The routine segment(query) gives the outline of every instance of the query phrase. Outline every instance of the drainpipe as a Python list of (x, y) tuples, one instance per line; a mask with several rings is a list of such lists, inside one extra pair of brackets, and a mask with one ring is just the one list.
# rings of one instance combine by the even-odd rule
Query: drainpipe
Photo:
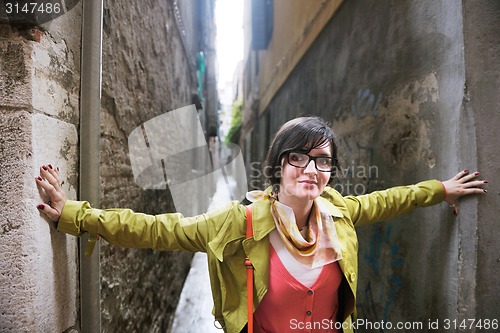
[[(85, 200), (90, 202), (92, 206), (99, 207), (99, 196), (100, 174), (99, 170), (100, 160), (99, 146), (100, 132), (101, 88), (102, 69), (101, 65), (102, 53), (102, 34), (103, 0), (83, 0), (81, 67), (80, 119), (80, 179), (79, 183), (80, 195), (80, 200)], [(88, 234), (80, 240), (80, 320), (82, 333), (95, 333), (101, 331), (99, 248), (98, 242), (96, 242), (92, 256), (84, 256), (88, 238)]]

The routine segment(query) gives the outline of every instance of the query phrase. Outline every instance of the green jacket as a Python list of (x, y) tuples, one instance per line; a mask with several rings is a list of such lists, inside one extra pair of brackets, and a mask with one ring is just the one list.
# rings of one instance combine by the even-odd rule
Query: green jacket
[[(93, 237), (99, 235), (110, 243), (125, 247), (138, 248), (150, 248), (160, 251), (177, 249), (192, 252), (202, 251), (207, 253), (211, 286), (214, 303), (213, 314), (223, 327), (225, 332), (240, 332), (247, 322), (246, 297), (246, 277), (244, 261), (246, 251), (255, 268), (254, 279), (255, 288), (254, 307), (258, 306), (266, 293), (269, 283), (269, 267), (270, 249), (269, 234), (275, 227), (268, 201), (256, 201), (252, 205), (254, 239), (245, 239), (245, 207), (237, 202), (232, 202), (223, 208), (193, 217), (183, 217), (179, 212), (153, 216), (134, 212), (127, 209), (112, 209), (102, 210), (90, 208), (89, 203), (67, 200), (58, 223), (58, 230), (77, 236), (87, 231)], [(334, 218), (337, 232), (342, 248), (342, 258), (339, 262), (344, 278), (339, 291), (340, 312), (344, 323), (344, 332), (353, 331), (348, 325), (355, 316), (355, 299), (358, 276), (358, 243), (355, 227), (392, 218), (404, 213), (410, 213), (414, 208), (433, 205), (445, 200), (445, 193), (442, 184), (434, 179), (413, 185), (396, 187), (359, 196), (343, 196), (330, 187), (326, 187), (320, 198)]]

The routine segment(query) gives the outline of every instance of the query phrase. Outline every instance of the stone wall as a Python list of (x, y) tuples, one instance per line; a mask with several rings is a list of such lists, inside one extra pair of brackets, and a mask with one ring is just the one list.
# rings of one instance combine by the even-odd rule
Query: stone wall
[[(141, 2), (125, 2), (105, 1), (104, 12), (102, 113), (101, 118), (101, 204), (103, 208), (128, 207), (141, 212), (156, 214), (175, 211), (168, 190), (143, 190), (134, 183), (129, 159), (127, 138), (133, 129), (158, 115), (191, 104), (191, 95), (196, 92), (196, 81), (194, 69), (195, 55), (184, 48), (175, 14), (173, 1)], [(101, 246), (102, 301), (102, 332), (132, 331), (166, 332), (172, 320), (184, 280), (190, 267), (191, 254), (176, 252), (154, 252), (150, 250), (133, 250), (105, 245)], [(195, 17), (196, 2), (186, 2), (183, 8), (185, 16)], [(189, 30), (189, 46), (197, 46), (197, 30)]]
[[(0, 332), (75, 332), (79, 324), (79, 293), (77, 239), (56, 232), (54, 224), (41, 217), (35, 206), (47, 198), (41, 189), (36, 187), (34, 179), (39, 173), (39, 166), (50, 163), (60, 167), (62, 176), (65, 180), (64, 186), (69, 198), (75, 199), (78, 185), (77, 171), (78, 161), (78, 98), (80, 86), (80, 52), (81, 6), (76, 6), (66, 14), (36, 29), (15, 27), (1, 23), (0, 28), (0, 199), (3, 208), (0, 214)], [(77, 32), (71, 35), (68, 31)]]
[[(72, 9), (55, 19), (35, 28), (17, 28), (1, 20), (0, 27), (0, 202), (4, 208), (0, 214), (0, 332), (76, 332), (80, 330), (79, 264), (78, 241), (73, 237), (57, 232), (53, 223), (42, 218), (36, 208), (37, 203), (48, 200), (42, 190), (36, 187), (34, 179), (39, 173), (40, 165), (49, 163), (60, 167), (65, 189), (70, 199), (77, 199), (79, 179), (79, 141), (88, 139), (79, 134), (80, 112), (79, 105), (82, 4), (71, 1)], [(170, 212), (175, 210), (169, 190), (143, 190), (134, 183), (128, 154), (127, 137), (133, 129), (158, 115), (192, 104), (192, 95), (197, 92), (195, 48), (214, 46), (200, 44), (201, 34), (197, 21), (203, 19), (198, 13), (201, 2), (212, 10), (213, 1), (183, 1), (183, 16), (194, 20), (188, 24), (193, 27), (182, 41), (174, 0), (150, 3), (104, 2), (102, 102), (100, 148), (100, 208), (125, 207), (151, 214)], [(165, 332), (169, 329), (182, 286), (190, 266), (191, 254), (176, 252), (156, 253), (150, 250), (130, 250), (108, 245), (101, 241), (101, 332)], [(207, 165), (200, 165), (200, 169), (192, 172), (204, 171)], [(199, 202), (200, 206), (207, 206), (208, 202)]]

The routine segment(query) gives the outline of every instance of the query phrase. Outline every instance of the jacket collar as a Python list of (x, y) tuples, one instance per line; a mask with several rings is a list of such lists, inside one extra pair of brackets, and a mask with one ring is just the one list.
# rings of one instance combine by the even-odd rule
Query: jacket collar
[(343, 213), (332, 203), (328, 200), (321, 196), (317, 198), (319, 199), (318, 200), (323, 209), (327, 209), (326, 210), (330, 216), (337, 217), (339, 218), (344, 217)]
[[(243, 206), (240, 206), (243, 214), (242, 219), (245, 222), (235, 229), (235, 223), (239, 224), (241, 222), (234, 221), (230, 223), (225, 223), (214, 238), (207, 244), (220, 262), (224, 261), (224, 258), (233, 254), (237, 251), (240, 243), (242, 241), (246, 238), (245, 231), (246, 222), (245, 217), (245, 210)], [(265, 237), (275, 228), (275, 224), (271, 214), (270, 213), (270, 202), (266, 200), (260, 200), (262, 201), (257, 201), (251, 205), (252, 209), (252, 216), (253, 242), (260, 241)]]
[[(253, 236), (254, 241), (259, 241), (266, 237), (271, 231), (275, 229), (275, 223), (270, 212), (270, 202), (267, 200), (260, 200), (252, 203), (252, 226), (254, 235)], [(224, 227), (213, 240), (209, 242), (209, 246), (212, 250), (219, 261), (223, 261), (224, 256), (229, 255), (235, 252), (237, 246), (234, 242), (238, 240), (240, 241), (245, 239), (245, 235), (237, 234), (239, 235), (232, 234)], [(327, 211), (329, 215), (340, 218), (344, 216), (342, 212), (333, 204), (328, 200), (320, 196), (318, 200), (321, 206), (322, 211)], [(231, 243), (231, 246), (227, 246)]]
[(253, 236), (254, 240), (257, 241), (262, 240), (266, 236), (273, 230), (276, 228), (275, 223), (270, 211), (270, 202), (267, 200), (262, 200), (254, 202), (251, 206), (252, 208), (252, 226), (254, 235)]
[[(254, 238), (257, 242), (262, 239), (270, 233), (275, 228), (275, 224), (272, 216), (270, 213), (270, 202), (267, 200), (260, 200), (255, 202), (251, 205), (252, 207), (253, 223), (252, 225), (254, 234)], [(320, 205), (320, 210), (325, 211), (331, 216), (340, 218), (344, 216), (342, 212), (334, 205), (326, 199), (321, 196), (317, 198)]]

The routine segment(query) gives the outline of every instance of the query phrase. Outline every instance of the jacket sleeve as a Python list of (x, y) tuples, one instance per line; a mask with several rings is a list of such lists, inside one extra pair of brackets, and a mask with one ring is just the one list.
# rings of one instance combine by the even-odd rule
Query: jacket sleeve
[(179, 213), (172, 213), (157, 215), (149, 215), (135, 212), (129, 209), (109, 209), (103, 210), (91, 208), (89, 202), (67, 200), (58, 223), (58, 230), (76, 236), (80, 236), (87, 231), (91, 236), (99, 235), (108, 242), (115, 245), (132, 248), (151, 248), (158, 251), (165, 250), (183, 250), (191, 252), (206, 252), (207, 244), (214, 236), (223, 224), (240, 210), (236, 201), (229, 204), (223, 208), (192, 217), (185, 217)]
[(358, 226), (390, 219), (405, 213), (409, 213), (414, 209), (418, 207), (424, 207), (434, 205), (442, 202), (445, 198), (445, 191), (442, 183), (436, 180), (429, 180), (414, 185), (395, 187), (386, 190), (373, 192), (369, 194), (358, 196), (346, 196), (345, 199), (347, 207), (354, 225)]

